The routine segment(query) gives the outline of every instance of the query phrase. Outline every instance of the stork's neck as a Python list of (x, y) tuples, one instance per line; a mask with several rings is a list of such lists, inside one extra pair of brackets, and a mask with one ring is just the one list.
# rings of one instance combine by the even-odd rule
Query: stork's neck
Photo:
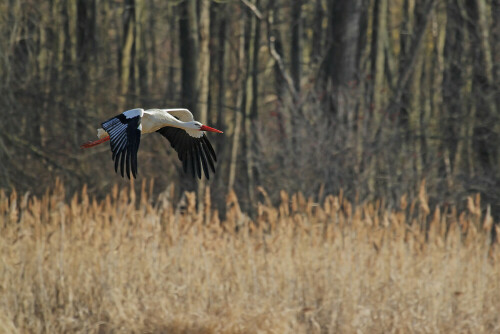
[(142, 124), (142, 133), (148, 133), (155, 132), (161, 128), (167, 126), (181, 128), (185, 130), (195, 130), (199, 129), (193, 121), (185, 122), (179, 120), (167, 112), (165, 112), (169, 109), (151, 109), (145, 111), (141, 122)]
[(183, 128), (183, 129), (187, 127), (186, 125), (190, 122), (184, 122), (179, 120), (173, 116), (169, 114), (165, 114), (169, 116), (166, 117), (164, 125), (168, 125), (174, 127)]

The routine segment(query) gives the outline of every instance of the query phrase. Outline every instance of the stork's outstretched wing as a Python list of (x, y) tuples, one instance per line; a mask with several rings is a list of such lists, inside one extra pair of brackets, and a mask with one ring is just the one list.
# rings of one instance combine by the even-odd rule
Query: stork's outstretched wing
[(171, 127), (164, 127), (156, 131), (159, 133), (169, 140), (169, 141), (178, 154), (179, 159), (182, 161), (183, 169), (186, 173), (190, 170), (193, 176), (201, 179), (201, 170), (202, 168), (206, 177), (209, 180), (209, 168), (215, 173), (216, 154), (206, 135), (201, 132), (198, 132), (202, 134), (199, 138), (193, 137), (184, 130), (179, 128)]
[(141, 125), (141, 121), (144, 111), (143, 109), (132, 109), (114, 117), (102, 123), (102, 128), (110, 135), (110, 144), (112, 152), (112, 158), (115, 163), (115, 172), (118, 172), (118, 166), (119, 164), (122, 177), (124, 177), (124, 170), (130, 180), (130, 172), (131, 170), (134, 177), (137, 177), (137, 154), (139, 147), (142, 127)]
[(166, 112), (175, 117), (179, 120), (183, 122), (187, 122), (194, 121), (194, 117), (192, 113), (187, 109), (184, 109), (181, 108), (177, 109), (166, 109)]

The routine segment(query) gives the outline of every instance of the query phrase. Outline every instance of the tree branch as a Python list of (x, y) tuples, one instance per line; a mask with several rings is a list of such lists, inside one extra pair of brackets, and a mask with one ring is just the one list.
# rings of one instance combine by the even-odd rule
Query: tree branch
[(399, 77), (397, 81), (396, 87), (396, 91), (393, 97), (392, 101), (387, 109), (389, 114), (390, 113), (394, 112), (395, 108), (400, 104), (402, 96), (410, 77), (414, 71), (415, 66), (418, 56), (420, 55), (419, 50), (423, 42), (423, 38), (427, 29), (430, 14), (436, 2), (435, 0), (428, 0), (424, 7), (423, 15), (421, 25), (417, 29), (416, 33), (416, 37), (410, 47), (409, 53), (410, 57), (406, 64), (405, 64), (403, 73)]
[(261, 11), (253, 4), (247, 0), (241, 0), (242, 3), (251, 10), (252, 13), (260, 20), (262, 20), (264, 17)]
[[(287, 88), (291, 94), (295, 106), (299, 102), (299, 98), (298, 93), (295, 88), (293, 81), (291, 77), (286, 70), (281, 55), (277, 51), (275, 46), (276, 38), (272, 32), (272, 24), (269, 13), (266, 18), (267, 35), (268, 43), (268, 49), (271, 56), (276, 63), (280, 74), (284, 80)], [(243, 1), (248, 1), (246, 0), (240, 0)]]
[(7, 133), (3, 133), (10, 141), (28, 150), (37, 157), (42, 159), (46, 161), (50, 165), (56, 168), (69, 173), (70, 174), (75, 175), (77, 174), (73, 171), (56, 162), (56, 161), (47, 155), (40, 149), (32, 144), (16, 136)]
[(299, 98), (298, 99), (298, 94), (294, 86), (293, 81), (290, 76), (287, 72), (284, 65), (282, 58), (276, 50), (275, 45), (275, 37), (271, 35), (268, 39), (268, 43), (269, 49), (270, 54), (277, 64), (281, 75), (284, 79), (286, 83), (288, 89), (292, 95), (294, 102), (298, 102)]

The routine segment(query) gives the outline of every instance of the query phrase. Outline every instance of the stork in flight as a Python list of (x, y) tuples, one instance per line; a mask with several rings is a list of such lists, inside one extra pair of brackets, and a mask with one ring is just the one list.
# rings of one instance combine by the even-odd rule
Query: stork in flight
[(98, 140), (85, 143), (80, 148), (88, 148), (93, 147), (109, 140), (116, 173), (119, 167), (123, 178), (125, 171), (129, 179), (131, 171), (133, 176), (137, 178), (137, 154), (140, 142), (141, 134), (157, 132), (167, 139), (178, 154), (178, 158), (182, 161), (184, 173), (190, 170), (193, 176), (201, 179), (201, 169), (209, 180), (209, 168), (215, 173), (216, 154), (204, 131), (222, 133), (222, 131), (212, 128), (195, 121), (191, 112), (187, 109), (152, 109), (146, 110), (139, 108), (126, 111), (102, 123), (102, 128), (98, 129)]

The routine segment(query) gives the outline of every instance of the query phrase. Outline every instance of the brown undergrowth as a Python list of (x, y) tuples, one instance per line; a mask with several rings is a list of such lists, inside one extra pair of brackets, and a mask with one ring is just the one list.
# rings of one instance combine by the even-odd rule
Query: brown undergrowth
[[(103, 201), (92, 200), (84, 189), (67, 203), (62, 185), (58, 185), (41, 198), (0, 192), (0, 333), (122, 333), (330, 333), (449, 332), (490, 333), (499, 331), (500, 288), (499, 251), (490, 243), (491, 217), (481, 212), (480, 198), (469, 198), (467, 211), (459, 212), (452, 207), (429, 208), (423, 185), (420, 198), (410, 204), (402, 197), (400, 208), (388, 211), (382, 201), (355, 206), (340, 195), (326, 197), (319, 204), (298, 194), (281, 193), (281, 204), (274, 208), (267, 199), (259, 206), (254, 222), (240, 212), (236, 195), (229, 194), (227, 220), (220, 222), (215, 211), (196, 212), (194, 194), (186, 194), (181, 204), (172, 202), (170, 192), (163, 193), (153, 206), (148, 188), (143, 184), (141, 191), (117, 188)], [(204, 199), (206, 208), (211, 207), (208, 194)]]

